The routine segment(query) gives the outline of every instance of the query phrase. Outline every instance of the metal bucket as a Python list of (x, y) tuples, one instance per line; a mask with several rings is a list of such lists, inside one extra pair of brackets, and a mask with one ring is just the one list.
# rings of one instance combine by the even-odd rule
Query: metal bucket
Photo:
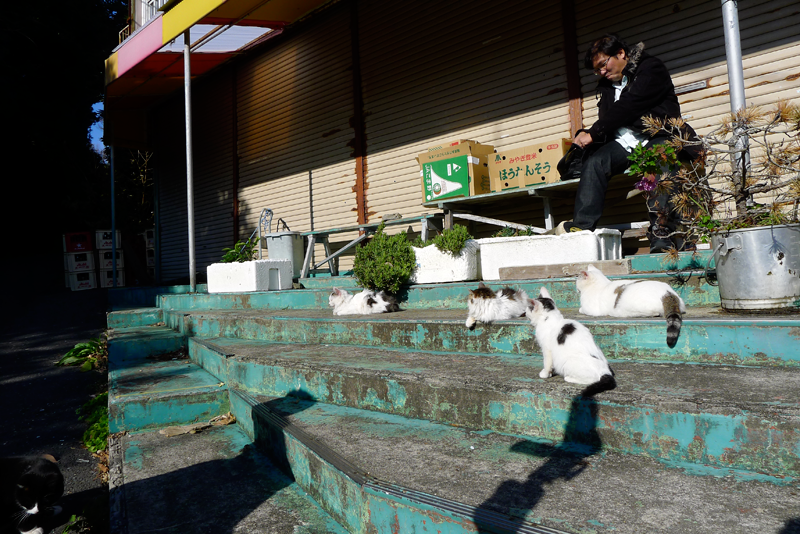
[(282, 260), (291, 260), (292, 264), (292, 278), (299, 278), (304, 258), (303, 241), (301, 232), (287, 231), (285, 232), (270, 233), (263, 235), (262, 247), (267, 247), (269, 259)]
[(716, 259), (716, 270), (722, 307), (731, 310), (775, 309), (800, 305), (800, 224), (793, 224), (733, 230), (711, 235), (712, 245)]

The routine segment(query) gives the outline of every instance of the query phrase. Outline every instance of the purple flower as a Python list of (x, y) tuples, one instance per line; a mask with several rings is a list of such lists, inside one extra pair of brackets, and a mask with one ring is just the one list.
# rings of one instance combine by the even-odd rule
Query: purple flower
[(643, 177), (640, 181), (635, 184), (635, 187), (641, 191), (649, 192), (655, 189), (656, 185), (656, 177), (652, 174), (648, 174)]

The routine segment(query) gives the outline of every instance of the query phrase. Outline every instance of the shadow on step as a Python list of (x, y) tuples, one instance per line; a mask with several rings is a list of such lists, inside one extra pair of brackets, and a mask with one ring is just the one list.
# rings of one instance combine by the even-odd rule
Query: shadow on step
[(511, 447), (510, 451), (547, 459), (542, 465), (528, 475), (526, 481), (508, 480), (500, 484), (493, 495), (479, 506), (474, 517), (475, 522), (478, 526), (478, 532), (495, 534), (496, 530), (490, 526), (484, 527), (484, 512), (509, 514), (508, 510), (514, 510), (514, 515), (508, 514), (509, 521), (523, 523), (526, 515), (533, 511), (544, 495), (546, 485), (561, 479), (569, 481), (580, 475), (589, 465), (587, 459), (601, 451), (602, 443), (597, 430), (598, 415), (597, 404), (594, 399), (577, 396), (572, 401), (563, 441), (554, 446), (522, 440)]

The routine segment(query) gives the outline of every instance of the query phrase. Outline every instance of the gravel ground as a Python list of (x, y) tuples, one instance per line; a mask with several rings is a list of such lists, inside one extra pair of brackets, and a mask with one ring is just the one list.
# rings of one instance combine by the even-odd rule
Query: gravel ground
[[(100, 481), (97, 459), (82, 445), (81, 438), (86, 425), (77, 419), (76, 410), (91, 398), (106, 381), (105, 375), (97, 372), (82, 373), (75, 367), (57, 367), (53, 364), (77, 343), (99, 336), (105, 328), (106, 290), (76, 291), (63, 290), (40, 294), (20, 293), (7, 300), (0, 314), (0, 388), (5, 409), (0, 412), (0, 456), (51, 454), (57, 459), (65, 478), (65, 494), (61, 504), (64, 509), (60, 522), (65, 523), (72, 514), (93, 516), (92, 534), (108, 533), (107, 486)], [(52, 531), (61, 533), (63, 529), (57, 528)]]

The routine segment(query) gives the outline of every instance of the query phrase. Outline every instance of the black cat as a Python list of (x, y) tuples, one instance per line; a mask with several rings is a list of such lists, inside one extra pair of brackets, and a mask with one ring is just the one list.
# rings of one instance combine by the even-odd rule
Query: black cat
[(17, 457), (0, 458), (0, 534), (12, 533), (41, 534), (45, 532), (44, 524), (54, 524), (50, 519), (59, 514), (61, 510), (55, 503), (64, 493), (64, 478), (54, 458), (50, 455)]

